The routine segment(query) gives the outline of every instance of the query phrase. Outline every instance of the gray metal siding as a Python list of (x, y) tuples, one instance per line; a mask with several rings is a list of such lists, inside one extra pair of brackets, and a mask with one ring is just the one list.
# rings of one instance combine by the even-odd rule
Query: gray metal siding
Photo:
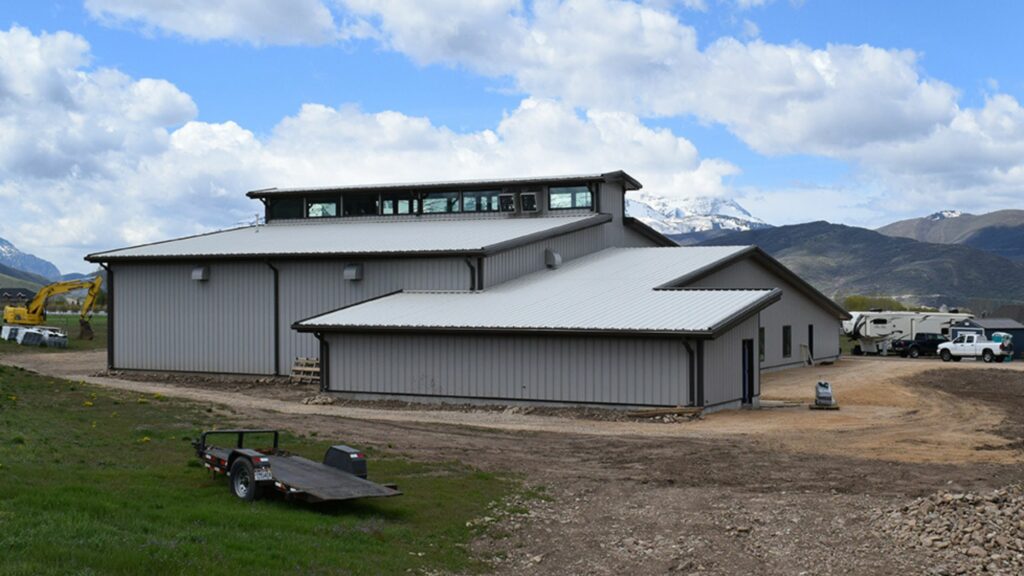
[(754, 350), (754, 391), (757, 396), (760, 392), (760, 371), (757, 367), (757, 341), (758, 319), (755, 315), (716, 339), (705, 343), (704, 373), (705, 377), (705, 406), (743, 399), (743, 388), (742, 340), (747, 339), (753, 340)]
[[(779, 288), (784, 292), (781, 300), (761, 312), (761, 325), (765, 330), (765, 358), (761, 365), (763, 370), (801, 364), (803, 360), (802, 349), (808, 346), (808, 325), (814, 325), (814, 356), (818, 359), (831, 359), (839, 356), (840, 348), (839, 340), (841, 321), (828, 310), (823, 308), (785, 281), (748, 257), (687, 286), (694, 288)], [(792, 327), (792, 353), (790, 357), (783, 357), (783, 328), (786, 324)]]
[(629, 338), (577, 337), (349, 334), (327, 334), (330, 348), (329, 389), (333, 391), (373, 394), (422, 395), (481, 399), (675, 406), (687, 404), (688, 359), (681, 340)]
[(621, 241), (617, 246), (624, 247), (660, 247), (661, 245), (633, 229), (622, 226), (623, 229)]
[(191, 280), (192, 264), (118, 264), (113, 266), (116, 287), (113, 318), (115, 367), (129, 369), (263, 374), (273, 373), (273, 295), (271, 270), (263, 263), (210, 263), (210, 280), (203, 282)]
[(403, 289), (432, 290), (468, 290), (470, 286), (470, 270), (463, 259), (451, 258), (423, 258), (415, 259), (375, 260), (363, 261), (363, 280), (346, 282), (341, 276), (345, 264), (361, 262), (336, 260), (274, 261), (280, 272), (280, 308), (281, 370), (288, 374), (295, 357), (319, 357), (319, 343), (313, 335), (300, 333), (291, 329), (292, 323), (348, 305)]
[(507, 281), (545, 268), (545, 250), (550, 249), (560, 254), (564, 262), (605, 249), (605, 239), (604, 226), (596, 226), (550, 239), (533, 243), (508, 250), (486, 257), (484, 267), (485, 273), (484, 288), (488, 289)]

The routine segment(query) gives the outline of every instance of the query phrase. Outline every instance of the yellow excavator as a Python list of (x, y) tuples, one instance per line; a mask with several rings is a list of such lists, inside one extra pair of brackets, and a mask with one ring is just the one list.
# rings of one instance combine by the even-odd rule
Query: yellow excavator
[(102, 279), (99, 275), (94, 278), (59, 282), (42, 287), (34, 298), (24, 307), (7, 306), (4, 310), (3, 320), (5, 324), (29, 326), (38, 326), (44, 324), (46, 317), (46, 302), (52, 296), (87, 288), (87, 294), (82, 304), (80, 315), (80, 339), (93, 340), (94, 334), (90, 323), (93, 308), (101, 290)]

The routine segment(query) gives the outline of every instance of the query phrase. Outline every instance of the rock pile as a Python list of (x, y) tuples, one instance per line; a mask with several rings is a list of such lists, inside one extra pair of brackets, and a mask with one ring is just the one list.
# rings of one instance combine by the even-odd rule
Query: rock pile
[(985, 494), (979, 494), (943, 491), (917, 500), (903, 507), (883, 512), (880, 518), (882, 524), (902, 545), (924, 551), (936, 559), (929, 573), (939, 575), (970, 574), (1024, 574), (1024, 484), (1018, 484)]
[(335, 403), (336, 399), (331, 396), (323, 394), (319, 394), (309, 397), (303, 398), (301, 401), (302, 404), (311, 405), (331, 405)]

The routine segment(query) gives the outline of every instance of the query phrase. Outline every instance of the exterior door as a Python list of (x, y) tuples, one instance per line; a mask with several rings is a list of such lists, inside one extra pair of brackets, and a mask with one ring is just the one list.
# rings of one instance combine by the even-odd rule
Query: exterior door
[(814, 325), (810, 324), (808, 327), (808, 349), (811, 360), (814, 358)]
[(754, 342), (752, 339), (746, 339), (742, 341), (742, 364), (743, 382), (742, 404), (751, 404), (755, 394), (755, 371)]

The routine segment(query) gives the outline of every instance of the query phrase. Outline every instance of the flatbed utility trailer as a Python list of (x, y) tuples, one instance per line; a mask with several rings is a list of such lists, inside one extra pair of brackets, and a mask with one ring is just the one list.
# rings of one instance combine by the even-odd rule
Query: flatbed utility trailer
[[(227, 474), (232, 494), (243, 500), (252, 501), (269, 492), (277, 491), (289, 499), (298, 499), (313, 502), (337, 501), (402, 495), (395, 485), (377, 484), (366, 479), (367, 466), (364, 454), (346, 445), (331, 446), (326, 453), (322, 464), (279, 449), (279, 430), (234, 429), (206, 431), (193, 443), (198, 457), (214, 475)], [(254, 449), (244, 447), (246, 436), (273, 435), (273, 447), (269, 449)], [(220, 447), (209, 444), (206, 439), (211, 436), (234, 436), (232, 447)]]

